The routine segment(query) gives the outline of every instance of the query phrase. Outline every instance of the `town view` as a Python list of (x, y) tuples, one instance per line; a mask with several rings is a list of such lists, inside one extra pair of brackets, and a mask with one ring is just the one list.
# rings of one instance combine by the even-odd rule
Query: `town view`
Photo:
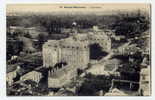
[[(34, 5), (31, 11), (25, 11), (17, 5), (15, 9), (22, 9), (24, 12), (20, 12), (10, 9), (8, 4), (8, 10), (6, 18), (7, 20), (7, 62), (6, 71), (7, 96), (147, 96), (151, 95), (151, 87), (150, 72), (151, 68), (150, 61), (150, 36), (151, 32), (150, 11), (150, 5), (146, 4), (143, 4), (144, 7), (148, 7), (146, 11), (140, 8), (132, 10), (121, 10), (121, 9), (113, 11), (106, 10), (102, 11), (102, 10), (89, 11), (88, 13), (83, 13), (86, 11), (66, 11), (70, 8), (65, 8), (65, 10), (61, 12), (57, 9), (48, 9), (48, 11), (52, 10), (54, 12), (47, 12), (42, 10), (32, 11), (39, 5)], [(26, 7), (30, 9), (28, 3)], [(85, 8), (76, 8), (80, 10)]]

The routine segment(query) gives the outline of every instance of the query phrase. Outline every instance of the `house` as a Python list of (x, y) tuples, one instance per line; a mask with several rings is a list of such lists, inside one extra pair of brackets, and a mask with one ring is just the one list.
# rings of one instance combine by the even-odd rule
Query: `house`
[(54, 72), (51, 70), (49, 70), (48, 75), (48, 87), (51, 88), (59, 88), (64, 86), (71, 82), (71, 80), (75, 78), (77, 75), (77, 70), (73, 67), (67, 66), (63, 67), (65, 68), (57, 69), (58, 70)]
[(42, 77), (42, 74), (40, 72), (34, 71), (30, 71), (32, 72), (29, 72), (20, 77), (20, 80), (23, 81), (28, 80), (32, 80), (36, 82), (36, 83), (40, 83), (39, 82)]
[(123, 91), (116, 88), (113, 89), (109, 91), (109, 92), (104, 95), (105, 96), (128, 96), (128, 94), (127, 94)]
[(12, 34), (16, 33), (21, 32), (23, 31), (24, 27), (18, 26), (9, 26), (8, 30), (9, 28), (8, 32), (10, 32)]
[(140, 95), (149, 96), (150, 94), (151, 85), (150, 87), (151, 83), (150, 85), (150, 66), (146, 67), (148, 68), (142, 68), (140, 74), (140, 80), (139, 91)]
[(7, 68), (6, 81), (10, 87), (14, 82), (14, 78), (16, 78), (18, 70), (20, 70), (20, 66), (14, 65), (10, 66), (9, 66), (8, 70)]

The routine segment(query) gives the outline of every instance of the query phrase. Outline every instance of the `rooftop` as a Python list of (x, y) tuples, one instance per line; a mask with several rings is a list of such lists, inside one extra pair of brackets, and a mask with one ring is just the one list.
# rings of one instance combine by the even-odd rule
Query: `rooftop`
[[(72, 37), (72, 36), (68, 38), (59, 40), (47, 40), (49, 41), (45, 43), (44, 46), (46, 48), (50, 47), (51, 46), (57, 46), (64, 47), (62, 46), (67, 47), (81, 47), (81, 48), (89, 46), (88, 45), (88, 41), (82, 41), (80, 40), (84, 40), (86, 39), (82, 39), (81, 36), (77, 35), (79, 36)], [(83, 35), (83, 36), (87, 37), (84, 35)]]

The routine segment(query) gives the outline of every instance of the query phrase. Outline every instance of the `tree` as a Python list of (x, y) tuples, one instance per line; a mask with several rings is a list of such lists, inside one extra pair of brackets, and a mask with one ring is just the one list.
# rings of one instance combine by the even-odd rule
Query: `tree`
[(121, 16), (119, 20), (118, 20), (112, 25), (112, 29), (114, 29), (117, 35), (123, 35), (127, 37), (128, 38), (132, 38), (136, 36), (140, 36), (142, 32), (146, 31), (149, 27), (149, 19), (148, 21), (145, 15), (141, 15), (137, 14), (138, 15), (133, 16), (135, 15)]
[(41, 51), (43, 43), (46, 41), (46, 36), (43, 34), (39, 34), (37, 38), (38, 40), (38, 47)]
[(29, 33), (25, 33), (24, 36), (24, 37), (28, 38), (32, 38), (32, 37)]

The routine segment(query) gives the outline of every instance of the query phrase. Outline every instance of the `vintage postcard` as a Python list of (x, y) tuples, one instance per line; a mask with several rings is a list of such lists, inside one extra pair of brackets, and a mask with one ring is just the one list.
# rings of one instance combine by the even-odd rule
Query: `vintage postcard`
[(150, 65), (151, 57), (150, 53), (151, 51), (150, 45), (151, 35), (151, 5), (146, 3), (130, 3), (118, 4), (106, 3), (104, 4), (8, 4), (6, 12), (7, 26), (7, 60), (6, 85), (7, 91), (6, 89), (7, 96), (151, 96), (151, 63)]

